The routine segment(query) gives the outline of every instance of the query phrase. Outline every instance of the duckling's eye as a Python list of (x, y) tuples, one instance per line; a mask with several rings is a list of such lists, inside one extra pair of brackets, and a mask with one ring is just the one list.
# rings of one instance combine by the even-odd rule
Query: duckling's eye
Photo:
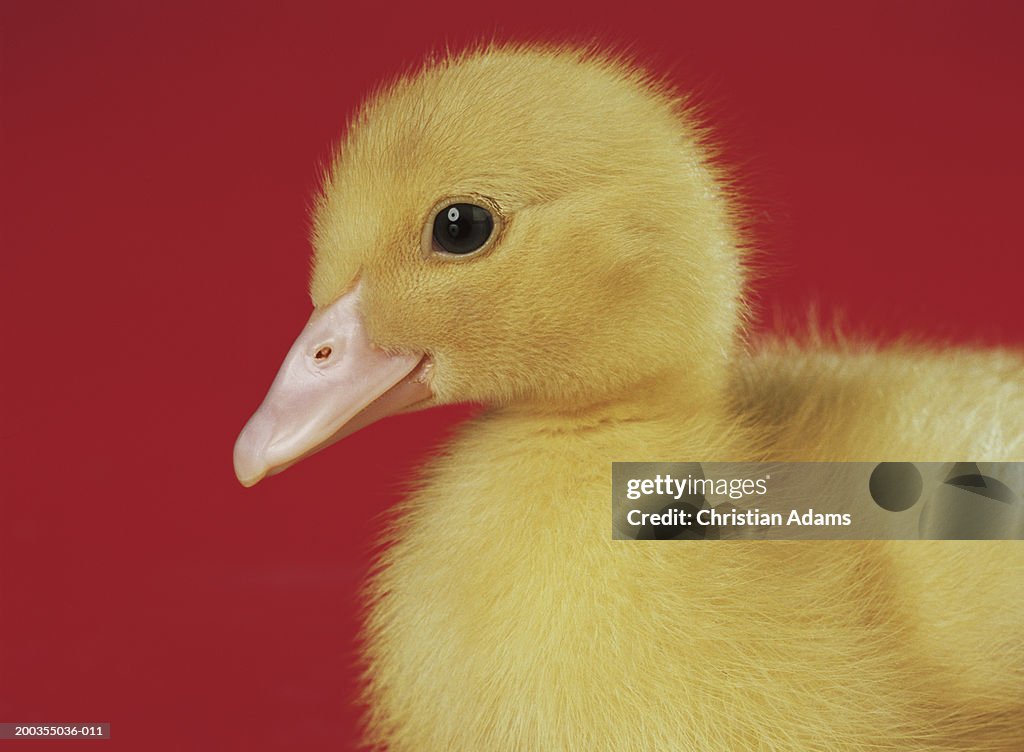
[(485, 208), (474, 204), (464, 203), (456, 203), (442, 208), (435, 217), (433, 224), (433, 239), (438, 249), (448, 253), (463, 255), (479, 250), (487, 241), (493, 232), (494, 222), (490, 212)]

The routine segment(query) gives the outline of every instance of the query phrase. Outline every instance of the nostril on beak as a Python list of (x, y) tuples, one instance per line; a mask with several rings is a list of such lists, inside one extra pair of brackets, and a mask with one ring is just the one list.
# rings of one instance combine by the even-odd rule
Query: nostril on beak
[(332, 353), (332, 349), (329, 345), (324, 345), (319, 348), (314, 355), (314, 359), (318, 362), (324, 362), (329, 359)]

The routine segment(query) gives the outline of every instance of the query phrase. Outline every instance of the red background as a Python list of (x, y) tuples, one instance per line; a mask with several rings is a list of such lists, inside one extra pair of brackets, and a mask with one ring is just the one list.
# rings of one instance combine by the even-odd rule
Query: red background
[(1020, 4), (858, 2), (840, 10), (801, 5), (700, 3), (666, 12), (631, 1), (602, 11), (591, 4), (516, 3), (497, 15), (491, 3), (376, 3), (265, 4), (10, 1), (2, 4), (2, 453), (0, 540), (0, 722), (111, 722), (116, 749), (346, 749), (352, 746), (358, 716), (351, 703), (356, 597), (380, 513), (397, 498), (397, 486), (466, 408), (390, 419), (248, 491), (232, 474), (231, 445), (307, 315), (307, 210), (319, 161), (367, 90), (432, 50), (481, 38), (602, 39), (631, 46), (640, 59), (703, 93), (732, 164), (739, 165), (751, 196), (766, 276), (757, 295), (763, 319), (802, 317), (812, 304), (871, 335), (913, 334), (954, 342), (1022, 344), (1020, 182), (1024, 169), (1024, 61)]

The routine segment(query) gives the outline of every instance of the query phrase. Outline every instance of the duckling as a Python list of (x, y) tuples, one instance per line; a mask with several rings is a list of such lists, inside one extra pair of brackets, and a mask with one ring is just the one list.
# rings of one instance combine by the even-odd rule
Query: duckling
[(252, 484), (384, 415), (467, 400), (487, 405), (425, 470), (418, 489), (399, 507), (368, 589), (364, 655), (368, 746), (391, 750), (1020, 750), (1024, 701), (1024, 554), (1015, 542), (620, 542), (609, 536), (609, 468), (615, 460), (1024, 460), (1024, 363), (1017, 354), (851, 349), (748, 343), (739, 212), (698, 119), (679, 97), (630, 64), (591, 50), (492, 45), (433, 61), (370, 98), (350, 125), (315, 206), (311, 290), (314, 312), (235, 447), (235, 470), (242, 484)]

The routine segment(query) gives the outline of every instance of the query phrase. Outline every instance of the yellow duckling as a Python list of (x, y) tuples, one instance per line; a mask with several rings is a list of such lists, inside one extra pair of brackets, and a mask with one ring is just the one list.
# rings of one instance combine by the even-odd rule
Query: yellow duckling
[(1024, 363), (1013, 354), (810, 351), (779, 343), (749, 355), (743, 341), (743, 268), (734, 207), (701, 131), (683, 104), (633, 67), (583, 51), (494, 46), (433, 63), (374, 96), (352, 123), (316, 206), (311, 290), (315, 312), (235, 448), (235, 472), (247, 486), (385, 414), (464, 400), (489, 405), (427, 469), (419, 490), (402, 506), (371, 586), (365, 649), (369, 743), (396, 752), (523, 750), (1018, 750), (1024, 748), (1024, 550), (1015, 542), (629, 543), (610, 540), (609, 471), (613, 460), (1024, 460)]

